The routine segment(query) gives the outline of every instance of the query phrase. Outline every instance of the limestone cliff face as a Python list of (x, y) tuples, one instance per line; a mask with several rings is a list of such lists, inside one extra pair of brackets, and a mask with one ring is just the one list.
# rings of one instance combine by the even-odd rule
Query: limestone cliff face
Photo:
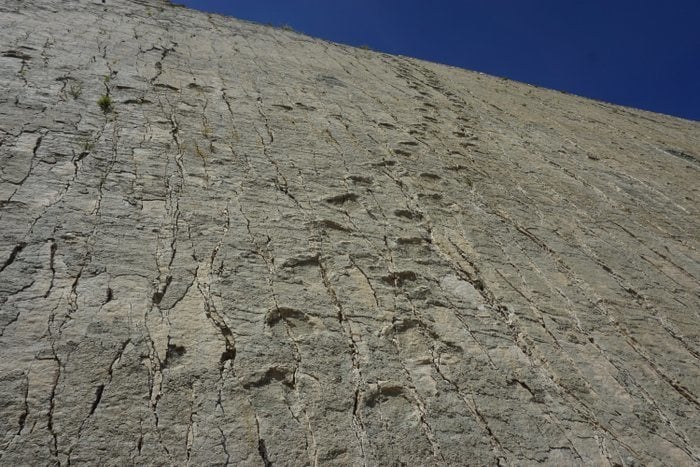
[(614, 465), (690, 465), (700, 463), (700, 240), (700, 124), (605, 104), (444, 66), (332, 44), (298, 34), (149, 1), (1, 1), (0, 8), (0, 464), (472, 465), (577, 464)]

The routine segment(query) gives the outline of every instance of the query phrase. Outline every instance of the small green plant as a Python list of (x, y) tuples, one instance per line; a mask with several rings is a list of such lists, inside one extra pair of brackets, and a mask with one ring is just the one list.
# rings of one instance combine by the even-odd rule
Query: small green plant
[(287, 24), (283, 24), (282, 26), (281, 24), (281, 29), (285, 31), (294, 32), (295, 32), (295, 30), (291, 25)]
[(82, 93), (82, 86), (79, 82), (74, 82), (70, 84), (69, 89), (69, 94), (75, 99), (77, 99)]
[(198, 145), (198, 144), (195, 143), (195, 152), (205, 163), (207, 158), (206, 155)]
[(82, 142), (82, 148), (84, 152), (91, 152), (94, 148), (95, 144), (94, 141), (93, 141), (86, 139)]
[(213, 133), (211, 127), (209, 126), (207, 121), (205, 120), (203, 123), (202, 130), (202, 134), (205, 138), (210, 139)]
[(113, 102), (110, 96), (108, 95), (103, 95), (98, 99), (97, 103), (100, 108), (105, 114), (111, 112), (113, 109)]

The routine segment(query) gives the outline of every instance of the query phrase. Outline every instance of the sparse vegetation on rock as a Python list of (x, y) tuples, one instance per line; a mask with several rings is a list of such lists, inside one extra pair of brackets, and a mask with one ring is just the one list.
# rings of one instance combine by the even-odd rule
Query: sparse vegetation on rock
[(103, 95), (98, 99), (97, 103), (100, 108), (105, 114), (113, 111), (113, 102), (110, 96), (106, 94), (104, 95)]

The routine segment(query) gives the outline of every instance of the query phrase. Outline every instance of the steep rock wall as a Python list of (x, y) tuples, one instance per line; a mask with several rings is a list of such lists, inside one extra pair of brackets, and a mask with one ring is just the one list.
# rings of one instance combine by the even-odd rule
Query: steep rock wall
[(691, 465), (700, 462), (699, 219), (700, 124), (601, 103), (448, 67), (332, 44), (295, 33), (147, 1), (3, 1), (0, 6), (0, 459), (3, 465), (35, 464), (440, 465), (487, 464)]

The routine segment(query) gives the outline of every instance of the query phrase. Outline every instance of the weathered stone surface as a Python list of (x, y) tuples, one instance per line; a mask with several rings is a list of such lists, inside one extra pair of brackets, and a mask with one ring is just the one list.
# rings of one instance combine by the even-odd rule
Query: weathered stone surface
[[(0, 11), (0, 464), (41, 464), (440, 465), (489, 464), (690, 465), (700, 463), (699, 223), (700, 124), (601, 103), (448, 67), (333, 44), (285, 31), (147, 1), (2, 1)], [(105, 94), (112, 100), (103, 113), (96, 101)]]

